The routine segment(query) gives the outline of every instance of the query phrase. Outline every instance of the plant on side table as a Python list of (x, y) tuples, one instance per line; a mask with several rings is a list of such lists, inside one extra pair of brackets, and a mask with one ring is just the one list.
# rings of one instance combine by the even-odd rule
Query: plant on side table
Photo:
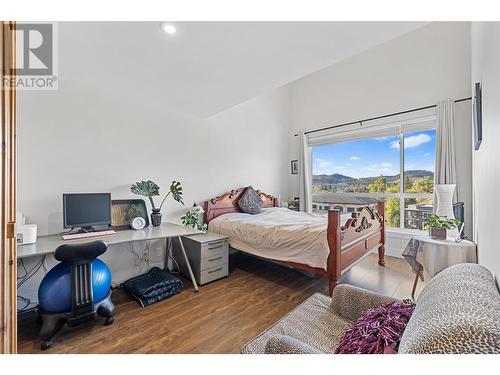
[(162, 218), (161, 209), (167, 197), (171, 195), (174, 200), (184, 205), (184, 203), (182, 200), (182, 187), (180, 182), (176, 181), (172, 181), (169, 191), (165, 196), (158, 207), (154, 204), (153, 196), (160, 196), (160, 188), (157, 184), (152, 181), (148, 180), (149, 181), (143, 181), (137, 182), (131, 186), (131, 192), (137, 195), (148, 197), (152, 207), (151, 220), (153, 226), (160, 226)]
[(435, 214), (431, 214), (426, 217), (424, 222), (429, 226), (429, 233), (432, 238), (439, 239), (447, 239), (447, 230), (451, 230), (457, 228), (461, 223), (461, 221), (453, 218), (441, 217)]
[(191, 210), (187, 211), (185, 215), (182, 218), (181, 216), (182, 224), (194, 228), (192, 229), (197, 229), (201, 231), (206, 232), (208, 228), (207, 224), (203, 223), (200, 219), (200, 215), (204, 212), (202, 208), (196, 205), (196, 202), (193, 206), (193, 210)]

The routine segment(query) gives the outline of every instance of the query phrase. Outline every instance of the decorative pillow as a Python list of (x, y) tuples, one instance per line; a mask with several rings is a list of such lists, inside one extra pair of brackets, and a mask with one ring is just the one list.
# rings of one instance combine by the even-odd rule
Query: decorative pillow
[(360, 317), (352, 328), (348, 329), (339, 344), (335, 352), (337, 354), (382, 354), (397, 353), (401, 338), (414, 309), (415, 305), (406, 299), (403, 303), (392, 302), (376, 308), (369, 309)]
[(238, 201), (238, 205), (242, 212), (250, 214), (258, 214), (262, 210), (260, 210), (263, 203), (258, 193), (250, 186), (249, 186)]

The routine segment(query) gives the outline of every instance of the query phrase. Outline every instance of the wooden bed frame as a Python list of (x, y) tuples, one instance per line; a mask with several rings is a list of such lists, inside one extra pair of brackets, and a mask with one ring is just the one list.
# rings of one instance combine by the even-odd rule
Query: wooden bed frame
[[(312, 267), (304, 264), (268, 259), (303, 270), (329, 277), (329, 290), (331, 295), (341, 277), (342, 273), (368, 254), (373, 249), (378, 247), (378, 263), (381, 267), (385, 265), (384, 257), (385, 247), (384, 202), (377, 202), (375, 211), (368, 206), (364, 206), (356, 212), (341, 226), (340, 219), (340, 211), (332, 209), (328, 211), (327, 239), (330, 252), (327, 259), (327, 269)], [(206, 223), (219, 216), (228, 213), (241, 212), (237, 202), (247, 188), (240, 188), (229, 192), (205, 202), (204, 206)], [(277, 207), (277, 198), (257, 190), (263, 202), (263, 207)]]

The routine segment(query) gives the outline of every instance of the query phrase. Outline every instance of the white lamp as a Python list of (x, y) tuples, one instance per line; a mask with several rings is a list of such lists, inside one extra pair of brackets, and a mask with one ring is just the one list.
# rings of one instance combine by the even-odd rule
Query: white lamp
[[(456, 186), (456, 184), (439, 184), (435, 186), (436, 196), (436, 215), (445, 217), (450, 218), (455, 218), (453, 207), (453, 198)], [(458, 237), (458, 229), (456, 228), (448, 231), (448, 237)]]
[(448, 218), (455, 218), (453, 210), (453, 198), (456, 186), (456, 184), (439, 184), (435, 186), (436, 196), (436, 215), (440, 216), (444, 216)]

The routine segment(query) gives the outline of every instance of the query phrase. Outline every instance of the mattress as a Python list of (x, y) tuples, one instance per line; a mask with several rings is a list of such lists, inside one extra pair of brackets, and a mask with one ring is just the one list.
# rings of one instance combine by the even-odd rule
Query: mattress
[[(263, 208), (260, 214), (253, 215), (242, 213), (230, 213), (222, 215), (212, 220), (209, 224), (209, 231), (228, 236), (229, 245), (234, 248), (254, 255), (274, 260), (294, 262), (326, 270), (329, 251), (327, 240), (327, 216), (293, 211), (286, 208)], [(346, 221), (350, 214), (341, 215), (341, 223)]]

